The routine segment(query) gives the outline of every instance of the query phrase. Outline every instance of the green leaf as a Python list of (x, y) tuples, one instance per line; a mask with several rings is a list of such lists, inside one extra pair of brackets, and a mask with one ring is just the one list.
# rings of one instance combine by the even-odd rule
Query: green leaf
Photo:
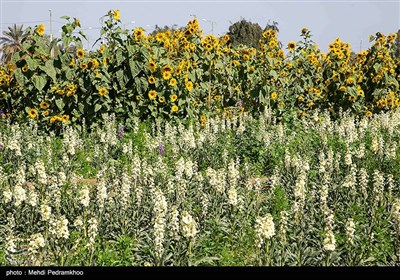
[(38, 63), (30, 57), (26, 57), (25, 60), (30, 70), (34, 71), (34, 69), (35, 71), (38, 65)]
[(276, 71), (275, 70), (271, 70), (270, 73), (270, 75), (276, 79), (278, 79), (278, 75)]
[(122, 53), (121, 51), (117, 51), (116, 53), (116, 57), (117, 65), (121, 65), (122, 63), (125, 59), (125, 58)]
[(32, 81), (35, 87), (40, 91), (44, 88), (47, 82), (45, 78), (42, 76), (35, 75), (32, 77)]
[(120, 86), (124, 89), (125, 87), (124, 73), (123, 69), (118, 69), (120, 70), (116, 71), (116, 73), (115, 73)]
[(47, 60), (49, 61), (46, 61), (45, 66), (39, 66), (39, 68), (43, 71), (50, 77), (51, 77), (54, 82), (56, 82), (56, 71), (51, 60)]
[(79, 112), (83, 114), (85, 110), (84, 109), (84, 104), (80, 103), (78, 105)]
[(86, 35), (80, 30), (79, 33), (84, 39), (88, 41), (88, 39)]
[(69, 21), (70, 17), (68, 16), (62, 16), (59, 18), (64, 19), (65, 19)]
[(94, 111), (95, 112), (99, 111), (101, 109), (102, 105), (100, 104), (95, 104)]
[(25, 82), (25, 78), (20, 68), (18, 68), (14, 70), (14, 73), (17, 83), (21, 85), (22, 86), (23, 86)]
[(58, 99), (55, 101), (57, 108), (58, 106), (59, 110), (63, 110), (63, 109), (65, 105), (63, 100), (62, 99)]
[(132, 59), (129, 59), (129, 65), (132, 77), (133, 78), (134, 78), (139, 74), (141, 70), (140, 68), (140, 64), (136, 61)]

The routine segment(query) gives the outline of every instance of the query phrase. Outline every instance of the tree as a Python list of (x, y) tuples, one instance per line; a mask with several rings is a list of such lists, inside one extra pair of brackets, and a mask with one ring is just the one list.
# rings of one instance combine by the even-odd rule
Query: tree
[(182, 30), (185, 28), (178, 28), (178, 26), (179, 25), (175, 24), (170, 27), (166, 25), (163, 27), (161, 27), (156, 24), (154, 29), (153, 32), (150, 33), (150, 35), (155, 36), (157, 33), (170, 31), (171, 32), (175, 31), (176, 30)]
[(278, 22), (274, 21), (273, 21), (271, 25), (270, 21), (271, 20), (269, 20), (266, 26), (263, 31), (269, 30), (273, 30), (277, 32), (278, 33), (279, 33)]
[(23, 25), (18, 25), (14, 24), (12, 27), (8, 27), (8, 31), (3, 31), (3, 37), (0, 37), (0, 50), (2, 53), (2, 59), (1, 57), (2, 62), (6, 63), (10, 61), (14, 53), (15, 53), (21, 50), (23, 42), (28, 38), (29, 34), (26, 30), (23, 30)]
[(398, 58), (400, 58), (400, 28), (397, 33), (397, 37), (394, 43), (395, 52), (395, 56)]
[(253, 47), (258, 47), (260, 38), (261, 38), (263, 31), (258, 23), (253, 23), (244, 19), (241, 20), (229, 26), (229, 32), (227, 33), (230, 37), (231, 42), (233, 46), (241, 44)]

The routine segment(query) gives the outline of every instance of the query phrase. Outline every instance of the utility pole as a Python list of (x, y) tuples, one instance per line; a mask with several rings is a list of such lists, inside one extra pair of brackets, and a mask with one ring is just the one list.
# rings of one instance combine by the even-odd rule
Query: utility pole
[(217, 22), (213, 21), (203, 18), (202, 20), (206, 22), (210, 22), (211, 24), (211, 32), (213, 36), (214, 34), (214, 24), (217, 24), (215, 23)]
[[(49, 9), (50, 19), (50, 44), (53, 40), (52, 25), (52, 11), (53, 10)], [(52, 47), (50, 51), (50, 54), (52, 58), (54, 55), (54, 48)]]

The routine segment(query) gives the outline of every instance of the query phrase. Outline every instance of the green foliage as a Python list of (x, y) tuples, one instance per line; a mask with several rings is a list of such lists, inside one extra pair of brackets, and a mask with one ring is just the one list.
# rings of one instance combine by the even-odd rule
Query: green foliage
[(232, 24), (229, 28), (229, 32), (227, 33), (230, 37), (233, 46), (241, 45), (240, 44), (257, 48), (262, 35), (263, 31), (258, 23), (253, 23), (244, 19)]

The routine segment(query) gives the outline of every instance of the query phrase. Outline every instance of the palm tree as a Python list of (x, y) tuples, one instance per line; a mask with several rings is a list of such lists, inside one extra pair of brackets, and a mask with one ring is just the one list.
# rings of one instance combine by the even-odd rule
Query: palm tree
[(12, 27), (8, 27), (8, 31), (3, 31), (3, 37), (0, 37), (0, 51), (2, 52), (2, 56), (1, 60), (6, 63), (10, 61), (12, 57), (13, 54), (22, 49), (22, 44), (29, 34), (23, 30), (23, 25), (18, 25), (14, 24)]

